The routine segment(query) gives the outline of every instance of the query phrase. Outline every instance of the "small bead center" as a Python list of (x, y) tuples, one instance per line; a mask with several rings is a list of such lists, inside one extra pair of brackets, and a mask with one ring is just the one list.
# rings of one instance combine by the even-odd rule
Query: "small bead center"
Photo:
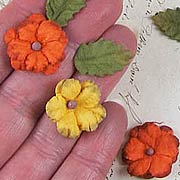
[(37, 51), (41, 50), (42, 46), (42, 44), (40, 42), (36, 41), (32, 43), (32, 49), (36, 51)]
[(153, 148), (149, 148), (148, 150), (147, 148), (146, 154), (150, 156), (154, 155), (155, 153), (154, 149)]
[(77, 102), (74, 100), (70, 100), (69, 102), (68, 100), (67, 107), (70, 109), (75, 109), (77, 106)]

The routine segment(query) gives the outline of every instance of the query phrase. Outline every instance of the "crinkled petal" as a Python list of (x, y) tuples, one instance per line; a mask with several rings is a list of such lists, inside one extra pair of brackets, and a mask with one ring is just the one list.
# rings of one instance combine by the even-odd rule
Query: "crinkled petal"
[(129, 135), (130, 133), (130, 137), (134, 137), (137, 138), (138, 136), (139, 128), (142, 126), (137, 126), (131, 129)]
[(58, 63), (54, 65), (49, 64), (45, 70), (44, 71), (45, 74), (48, 75), (54, 74), (58, 69), (60, 66), (60, 64)]
[(127, 144), (124, 150), (123, 154), (123, 158), (126, 160), (128, 161), (126, 162), (136, 161), (140, 159), (145, 158), (145, 153), (146, 149), (147, 149), (145, 144), (144, 144), (136, 138), (130, 138), (130, 140)]
[(167, 156), (173, 160), (173, 162), (177, 160), (178, 152), (179, 152), (178, 149), (179, 143), (178, 139), (174, 136), (170, 134), (168, 135), (161, 136), (157, 139), (156, 143), (156, 147), (155, 148), (156, 154), (164, 155)]
[(26, 63), (25, 61), (26, 67), (26, 69), (31, 71), (33, 70), (35, 72), (40, 72), (44, 70), (48, 65), (48, 62), (46, 57), (40, 52), (34, 52), (30, 54), (27, 58)]
[(31, 46), (32, 45), (28, 42), (16, 39), (17, 40), (13, 40), (9, 43), (8, 48), (8, 53), (10, 57), (19, 57), (21, 59), (25, 59), (28, 54), (32, 53)]
[(43, 45), (42, 51), (43, 53), (47, 58), (50, 64), (51, 63), (53, 65), (59, 63), (57, 62), (61, 62), (64, 58), (65, 45), (61, 43), (58, 41), (55, 41), (47, 43), (44, 47)]
[(159, 126), (158, 126), (154, 123), (150, 123), (152, 122), (148, 123), (145, 123), (144, 127), (145, 131), (149, 134), (148, 135), (154, 139), (159, 138), (157, 137), (161, 136), (161, 131)]
[(45, 16), (42, 14), (34, 14), (30, 16), (27, 20), (29, 22), (40, 24), (41, 22), (46, 20)]
[(151, 165), (151, 161), (152, 161), (151, 157), (146, 157), (148, 158), (144, 158), (136, 161), (130, 164), (128, 168), (128, 171), (131, 175), (143, 177), (143, 176), (147, 176), (148, 171)]
[(96, 85), (95, 82), (89, 81), (91, 80), (87, 80), (81, 83), (82, 85), (82, 89), (92, 86)]
[(77, 100), (79, 106), (85, 108), (93, 108), (98, 105), (100, 100), (101, 94), (99, 88), (95, 83), (91, 82), (91, 84), (88, 83), (88, 85), (89, 86), (81, 85), (85, 87), (82, 90), (82, 91), (78, 97)]
[(8, 44), (10, 41), (15, 40), (16, 36), (16, 30), (13, 28), (9, 29), (6, 33), (5, 38), (5, 42)]
[(39, 28), (37, 34), (39, 42), (40, 41), (44, 43), (47, 43), (53, 41), (58, 41), (67, 42), (67, 39), (65, 33), (63, 32), (61, 27), (55, 23), (51, 21), (45, 21), (43, 22), (42, 22)]
[(94, 114), (96, 117), (98, 123), (100, 123), (106, 116), (106, 109), (100, 104), (99, 104), (95, 107), (90, 109)]
[(55, 91), (56, 95), (61, 95), (61, 93), (62, 87), (65, 81), (66, 80), (61, 80), (56, 86), (56, 87)]
[(156, 177), (160, 178), (165, 177), (170, 174), (172, 165), (172, 159), (166, 156), (160, 155), (157, 155), (153, 156), (150, 169), (149, 168), (149, 173), (154, 177)]
[(132, 137), (136, 137), (142, 142), (145, 144), (149, 145), (150, 147), (154, 147), (156, 142), (156, 137), (157, 139), (160, 135), (161, 137), (161, 131), (159, 127), (153, 123), (148, 123), (150, 122), (146, 123), (142, 126), (139, 126), (131, 130), (130, 134)]
[(173, 135), (174, 133), (172, 129), (170, 127), (166, 126), (162, 126), (160, 127), (162, 135), (166, 135), (169, 134)]
[(82, 131), (93, 131), (97, 129), (98, 125), (98, 123), (96, 117), (92, 111), (84, 109), (77, 109), (75, 112), (76, 117), (77, 119), (78, 125)]
[(24, 24), (24, 25), (19, 27), (18, 31), (19, 37), (19, 39), (26, 41), (28, 41), (32, 43), (35, 41), (37, 41), (36, 34), (37, 30), (39, 26), (39, 24), (33, 23), (26, 23), (28, 24)]
[(74, 112), (72, 111), (70, 111), (64, 115), (61, 119), (61, 120), (57, 122), (57, 128), (60, 134), (61, 134), (66, 137), (75, 138), (79, 137), (81, 133), (81, 132), (77, 124), (76, 118)]
[(25, 60), (26, 59), (20, 59), (16, 58), (18, 59), (11, 59), (11, 63), (12, 67), (16, 70), (25, 70), (26, 69)]
[(55, 97), (51, 98), (49, 102), (47, 103), (46, 108), (47, 115), (54, 121), (56, 122), (60, 120), (67, 112), (66, 104), (66, 100), (61, 96), (59, 95), (57, 96), (53, 96)]
[(72, 79), (68, 79), (66, 80), (62, 83), (62, 87), (61, 85), (57, 85), (56, 92), (57, 94), (61, 94), (65, 99), (66, 97), (66, 100), (73, 100), (78, 96), (81, 91), (81, 85), (79, 80)]
[(14, 59), (16, 60), (12, 59), (11, 60), (11, 64), (14, 69), (17, 70), (21, 69), (21, 64), (22, 64), (24, 63), (20, 60)]
[(153, 138), (149, 136), (147, 132), (141, 129), (140, 128), (138, 135), (138, 139), (145, 144), (149, 145), (150, 147), (154, 147), (155, 145), (155, 139), (153, 139)]
[(28, 55), (28, 54), (32, 53), (30, 49), (28, 48), (29, 44), (29, 43), (23, 41), (17, 40), (12, 40), (9, 44), (8, 49), (8, 53), (11, 58), (11, 63), (12, 67), (16, 70), (25, 70), (26, 68), (25, 61)]

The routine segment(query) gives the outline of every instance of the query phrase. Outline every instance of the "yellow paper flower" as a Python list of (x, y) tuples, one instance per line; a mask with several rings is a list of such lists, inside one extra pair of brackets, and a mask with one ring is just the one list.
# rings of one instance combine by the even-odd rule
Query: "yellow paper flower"
[(97, 85), (93, 82), (89, 81), (81, 82), (79, 80), (71, 79), (66, 79), (68, 80), (63, 80), (58, 83), (55, 90), (56, 96), (50, 99), (46, 106), (46, 110), (47, 114), (53, 121), (57, 123), (57, 128), (60, 133), (64, 136), (72, 138), (76, 138), (80, 135), (82, 131), (89, 131), (87, 132), (93, 131), (97, 128), (99, 123), (106, 117), (106, 111), (104, 107), (99, 103), (101, 94), (99, 89)]

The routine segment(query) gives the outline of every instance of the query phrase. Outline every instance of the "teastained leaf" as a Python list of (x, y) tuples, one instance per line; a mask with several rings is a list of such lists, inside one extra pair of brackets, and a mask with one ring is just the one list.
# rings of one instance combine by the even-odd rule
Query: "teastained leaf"
[(180, 9), (178, 6), (177, 8), (173, 10), (174, 9), (167, 9), (166, 11), (162, 11), (153, 16), (152, 18), (154, 22), (162, 32), (170, 38), (174, 40), (180, 41)]
[(49, 19), (54, 21), (62, 26), (66, 26), (71, 19), (72, 19), (74, 15), (80, 11), (80, 10), (86, 6), (86, 0), (47, 0), (46, 8), (46, 12), (47, 16)]
[(108, 40), (101, 39), (96, 42), (92, 42), (88, 44), (82, 44), (79, 49), (75, 57), (75, 65), (78, 71), (82, 74), (88, 74), (93, 76), (94, 75), (102, 77), (108, 75), (112, 75), (118, 71), (122, 71), (126, 65), (130, 64), (130, 60), (133, 56), (132, 52), (126, 49), (121, 45), (119, 45), (113, 42)]

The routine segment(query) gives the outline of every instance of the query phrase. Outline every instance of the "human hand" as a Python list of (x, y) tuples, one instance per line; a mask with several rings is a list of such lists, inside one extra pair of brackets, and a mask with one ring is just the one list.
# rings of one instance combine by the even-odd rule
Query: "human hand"
[(0, 176), (0, 180), (42, 180), (51, 179), (55, 180), (88, 179), (95, 179), (97, 180), (104, 179), (120, 147), (127, 125), (127, 117), (123, 108), (115, 103), (109, 102), (103, 103), (107, 111), (107, 117), (95, 132), (89, 133), (83, 133), (79, 139), (70, 139), (62, 137), (57, 131), (54, 123), (49, 120), (44, 112), (46, 102), (54, 95), (54, 88), (58, 81), (72, 77), (82, 80), (90, 79), (96, 81), (100, 88), (102, 93), (101, 102), (103, 102), (127, 69), (112, 76), (102, 78), (83, 76), (75, 72), (73, 64), (73, 57), (79, 45), (79, 44), (98, 39), (102, 35), (105, 39), (109, 39), (122, 44), (134, 52), (136, 51), (136, 39), (133, 33), (126, 27), (118, 25), (112, 26), (119, 16), (122, 9), (122, 0), (87, 0), (87, 7), (78, 14), (74, 18), (65, 29), (70, 41), (66, 51), (66, 57), (61, 66), (56, 74), (50, 76), (46, 76), (42, 74), (34, 74), (29, 72), (13, 71), (10, 66), (6, 53), (6, 47), (3, 39), (6, 31), (12, 26), (17, 24), (33, 13), (43, 13), (45, 9), (45, 0), (38, 1), (32, 0), (13, 0), (7, 7), (0, 12), (0, 42), (0, 105), (0, 145), (0, 165), (1, 169)]

